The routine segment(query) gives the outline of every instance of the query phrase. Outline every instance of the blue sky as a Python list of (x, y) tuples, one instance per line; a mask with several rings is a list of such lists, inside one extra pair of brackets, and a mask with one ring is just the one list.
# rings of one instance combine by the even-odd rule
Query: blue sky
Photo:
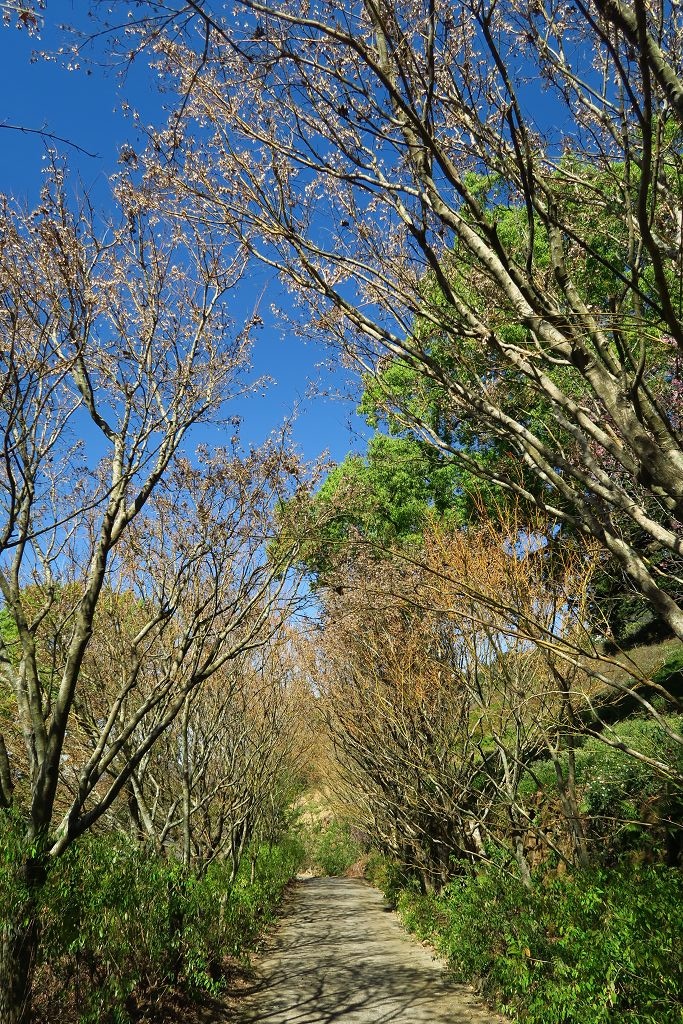
[[(129, 117), (121, 111), (123, 99), (139, 110), (145, 122), (161, 114), (161, 100), (151, 87), (152, 77), (141, 68), (121, 82), (111, 70), (68, 70), (66, 57), (53, 62), (33, 58), (38, 49), (53, 52), (66, 41), (57, 24), (78, 22), (86, 5), (74, 0), (50, 0), (40, 40), (12, 27), (0, 30), (0, 125), (45, 131), (68, 140), (94, 156), (90, 156), (68, 145), (4, 127), (0, 132), (0, 191), (15, 198), (30, 207), (38, 200), (47, 148), (51, 146), (67, 157), (74, 186), (87, 190), (99, 207), (106, 207), (109, 198), (108, 175), (116, 170), (119, 149), (123, 143), (142, 144)], [(255, 342), (255, 373), (269, 375), (275, 382), (263, 397), (252, 397), (236, 410), (243, 418), (243, 441), (257, 444), (298, 408), (293, 437), (306, 458), (313, 459), (326, 450), (339, 462), (350, 449), (363, 450), (363, 423), (354, 414), (354, 402), (309, 396), (319, 380), (323, 391), (345, 392), (345, 375), (320, 366), (329, 354), (281, 331), (270, 319), (269, 308), (287, 301), (276, 282), (263, 269), (254, 271), (247, 294), (245, 316), (252, 311), (254, 298), (264, 292), (260, 310), (266, 325)]]

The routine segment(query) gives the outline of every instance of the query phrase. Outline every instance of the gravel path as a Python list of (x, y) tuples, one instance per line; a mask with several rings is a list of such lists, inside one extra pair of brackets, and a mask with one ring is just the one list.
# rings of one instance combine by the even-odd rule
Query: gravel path
[(497, 1024), (504, 1019), (484, 1009), (467, 987), (446, 984), (440, 961), (404, 932), (379, 893), (359, 881), (348, 879), (314, 878), (299, 882), (286, 907), (285, 918), (270, 950), (257, 964), (261, 983), (241, 1004), (238, 1017), (240, 1024), (414, 1024)]

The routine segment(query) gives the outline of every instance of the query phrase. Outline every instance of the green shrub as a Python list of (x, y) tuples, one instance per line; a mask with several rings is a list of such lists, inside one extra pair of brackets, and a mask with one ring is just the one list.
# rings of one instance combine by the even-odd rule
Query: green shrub
[(363, 852), (362, 844), (355, 837), (351, 826), (346, 822), (334, 820), (327, 822), (320, 822), (312, 824), (304, 833), (304, 838), (307, 848), (307, 866), (312, 870), (323, 875), (332, 876), (342, 876), (360, 858)]
[(680, 645), (667, 659), (664, 663), (654, 674), (652, 678), (655, 683), (678, 691), (683, 683), (683, 645)]
[(585, 872), (541, 881), (533, 891), (526, 890), (519, 880), (496, 869), (454, 880), (438, 897), (404, 891), (397, 902), (406, 924), (433, 942), (448, 959), (453, 972), (461, 981), (480, 979), (483, 992), (514, 1019), (533, 1024), (679, 1024), (683, 1019), (683, 921), (679, 912), (683, 899), (683, 879), (678, 871), (652, 867), (635, 872), (630, 869)]
[(298, 868), (304, 852), (299, 841), (285, 836), (279, 844), (264, 844), (254, 851), (254, 878), (247, 862), (232, 885), (228, 866), (215, 861), (202, 876), (186, 872), (179, 863), (133, 846), (118, 837), (86, 837), (54, 864), (43, 894), (42, 935), (39, 970), (58, 986), (61, 1003), (77, 1004), (81, 1023), (122, 1024), (130, 1019), (131, 1008), (141, 996), (153, 995), (169, 985), (216, 994), (224, 987), (224, 957), (244, 957), (255, 944), (262, 929), (272, 919), (283, 889)]
[(392, 904), (396, 904), (402, 891), (411, 889), (413, 883), (409, 872), (390, 857), (375, 852), (370, 855), (365, 868), (365, 878), (384, 893), (387, 900)]
[(126, 1007), (129, 998), (135, 991), (155, 989), (167, 981), (172, 968), (171, 899), (179, 878), (178, 866), (134, 848), (118, 839), (90, 837), (75, 846), (53, 865), (43, 894), (41, 962), (49, 966), (58, 979), (68, 979), (78, 991), (82, 1022), (127, 1020)]
[[(680, 838), (681, 821), (683, 814), (683, 794), (680, 788), (667, 782), (647, 763), (594, 737), (588, 737), (575, 752), (576, 783), (581, 803), (580, 807), (587, 833), (597, 857), (604, 864), (613, 864), (626, 853), (635, 849), (655, 861), (675, 862), (676, 851), (683, 843)], [(670, 767), (672, 773), (683, 777), (683, 745), (670, 737), (660, 723), (648, 717), (634, 716), (617, 724), (610, 732), (610, 737), (627, 745), (638, 753), (662, 762)], [(557, 813), (558, 783), (554, 764), (549, 759), (534, 763), (523, 775), (519, 794), (533, 801), (539, 794), (549, 814)], [(674, 732), (683, 733), (683, 715), (665, 715), (662, 722)], [(669, 856), (669, 845), (674, 852)]]
[(434, 893), (424, 893), (420, 891), (418, 882), (414, 880), (409, 888), (403, 890), (396, 896), (396, 909), (405, 926), (422, 940), (436, 944), (441, 930), (447, 923), (448, 918), (444, 915), (442, 900)]

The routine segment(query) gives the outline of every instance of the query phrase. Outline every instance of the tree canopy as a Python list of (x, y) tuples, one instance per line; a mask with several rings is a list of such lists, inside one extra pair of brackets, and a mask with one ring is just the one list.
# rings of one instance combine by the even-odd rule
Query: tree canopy
[[(683, 635), (679, 598), (661, 585), (658, 553), (668, 552), (667, 575), (678, 575), (683, 469), (680, 432), (681, 240), (679, 27), (673, 5), (662, 2), (634, 5), (597, 0), (572, 5), (476, 0), (462, 4), (407, 2), (316, 3), (304, 11), (294, 4), (244, 0), (236, 17), (209, 1), (180, 8), (165, 32), (159, 11), (148, 4), (142, 42), (154, 49), (162, 74), (180, 93), (177, 110), (146, 160), (145, 174), (176, 193), (188, 214), (236, 232), (251, 253), (277, 269), (310, 310), (301, 329), (335, 342), (376, 384), (376, 393), (417, 432), (473, 473), (601, 543), (670, 627)], [(431, 406), (385, 393), (387, 359), (405, 364), (436, 394), (442, 430), (435, 430)], [(476, 458), (472, 451), (499, 451), (502, 461)], [(470, 433), (476, 447), (461, 446), (461, 435)]]

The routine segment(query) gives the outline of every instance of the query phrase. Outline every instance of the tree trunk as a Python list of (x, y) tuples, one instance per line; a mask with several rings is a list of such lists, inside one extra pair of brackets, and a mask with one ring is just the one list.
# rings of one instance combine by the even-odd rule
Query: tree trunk
[(16, 888), (24, 893), (10, 909), (0, 909), (0, 1024), (28, 1024), (31, 1017), (31, 996), (33, 975), (39, 943), (40, 927), (38, 912), (38, 896), (47, 875), (44, 863), (30, 859), (17, 871)]
[(3, 921), (0, 931), (0, 1024), (22, 1024), (30, 1019), (31, 986), (33, 970), (38, 942), (38, 929), (36, 920), (30, 921), (28, 925), (23, 924), (23, 908), (19, 908), (19, 916), (16, 920)]
[(523, 833), (518, 831), (513, 836), (514, 842), (515, 858), (519, 868), (521, 881), (525, 887), (530, 890), (533, 889), (533, 883), (529, 866), (524, 850)]
[(184, 908), (186, 877), (187, 872), (183, 871), (181, 877), (169, 878), (167, 891), (168, 895), (169, 960), (170, 971), (175, 985), (179, 983), (184, 968), (184, 935), (185, 917)]

